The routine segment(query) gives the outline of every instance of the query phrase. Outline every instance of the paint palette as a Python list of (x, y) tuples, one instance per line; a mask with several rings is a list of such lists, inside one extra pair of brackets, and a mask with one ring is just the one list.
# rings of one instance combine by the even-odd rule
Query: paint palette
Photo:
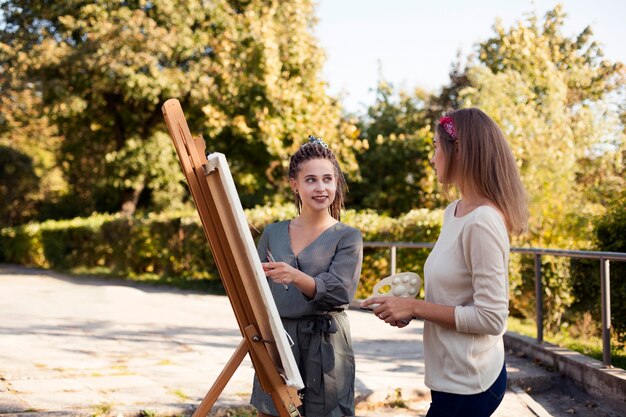
[[(422, 281), (418, 274), (411, 272), (403, 272), (386, 277), (378, 282), (374, 287), (372, 297), (379, 296), (415, 297), (418, 296)], [(378, 304), (373, 304), (368, 307), (372, 309), (377, 307)]]

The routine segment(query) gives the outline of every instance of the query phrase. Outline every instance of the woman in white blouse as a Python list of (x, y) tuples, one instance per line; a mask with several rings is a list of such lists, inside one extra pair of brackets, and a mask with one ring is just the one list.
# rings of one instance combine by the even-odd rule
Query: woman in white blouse
[(455, 110), (439, 120), (434, 139), (434, 156), (430, 159), (447, 196), (452, 185), (458, 189), (461, 198), (452, 202), (446, 209), (441, 233), (424, 266), (425, 300), (400, 297), (373, 297), (363, 302), (363, 307), (374, 305), (374, 313), (392, 326), (405, 327), (412, 317), (424, 320), (425, 383), (431, 390), (432, 401), (427, 417), (449, 416), (490, 416), (500, 404), (506, 389), (506, 371), (502, 336), (506, 329), (508, 310), (508, 266), (510, 247), (509, 234), (519, 234), (525, 230), (528, 216), (526, 196), (512, 152), (498, 125), (478, 108)]

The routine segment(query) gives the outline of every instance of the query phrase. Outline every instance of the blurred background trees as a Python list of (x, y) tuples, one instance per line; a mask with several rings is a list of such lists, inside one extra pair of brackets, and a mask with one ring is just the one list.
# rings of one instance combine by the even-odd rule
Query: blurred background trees
[[(450, 83), (437, 92), (399, 91), (381, 78), (376, 99), (362, 115), (343, 114), (339, 100), (328, 95), (321, 74), (324, 55), (312, 33), (316, 22), (313, 0), (268, 1), (114, 1), (49, 3), (44, 1), (5, 0), (1, 3), (0, 50), (1, 105), (0, 142), (5, 160), (14, 160), (16, 151), (31, 162), (20, 159), (22, 185), (11, 185), (3, 179), (2, 199), (20, 207), (1, 219), (5, 226), (34, 219), (65, 218), (95, 212), (156, 212), (189, 204), (189, 197), (162, 119), (160, 106), (167, 98), (176, 97), (181, 101), (192, 131), (204, 135), (208, 150), (227, 153), (244, 207), (288, 200), (285, 176), (289, 155), (312, 133), (324, 138), (339, 156), (350, 186), (348, 206), (398, 216), (416, 207), (435, 209), (445, 206), (429, 163), (433, 124), (444, 111), (465, 106), (480, 106), (502, 126), (517, 158), (531, 202), (531, 234), (524, 239), (538, 246), (589, 248), (593, 240), (595, 219), (618, 200), (624, 185), (624, 66), (604, 59), (589, 27), (573, 38), (562, 35), (565, 14), (559, 5), (541, 18), (534, 15), (507, 28), (496, 22), (492, 38), (476, 46), (476, 54), (451, 64)], [(8, 167), (2, 171), (6, 179), (15, 168)]]
[(352, 150), (360, 148), (355, 126), (341, 118), (339, 103), (326, 95), (324, 82), (319, 77), (324, 56), (310, 33), (315, 22), (312, 1), (267, 2), (263, 1), (105, 1), (91, 2), (3, 1), (2, 5), (1, 56), (2, 96), (10, 117), (21, 121), (19, 126), (3, 117), (3, 140), (18, 147), (14, 134), (43, 145), (55, 159), (54, 167), (60, 169), (67, 187), (56, 188), (57, 212), (48, 211), (47, 216), (85, 215), (93, 211), (134, 213), (138, 204), (155, 211), (178, 205), (186, 199), (180, 169), (164, 125), (160, 107), (167, 98), (179, 97), (186, 112), (193, 132), (205, 134), (208, 150), (227, 153), (244, 205), (259, 204), (285, 187), (284, 170), (287, 157), (311, 133), (324, 137), (339, 154), (347, 172), (357, 170)]
[(367, 113), (358, 124), (365, 145), (356, 155), (361, 175), (349, 177), (349, 185), (348, 206), (355, 208), (367, 208), (393, 216), (398, 216), (416, 207), (429, 208), (441, 206), (442, 202), (435, 190), (435, 173), (429, 162), (432, 145), (431, 120), (426, 107), (428, 94), (417, 90), (412, 96), (404, 92), (394, 93), (392, 86), (382, 80), (378, 86), (376, 102), (368, 108)]

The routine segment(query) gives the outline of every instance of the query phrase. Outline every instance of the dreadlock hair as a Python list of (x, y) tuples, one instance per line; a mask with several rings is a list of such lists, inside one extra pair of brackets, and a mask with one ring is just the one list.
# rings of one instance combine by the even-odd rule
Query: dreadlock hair
[[(301, 146), (296, 153), (291, 156), (289, 167), (288, 177), (295, 180), (299, 172), (301, 164), (306, 161), (314, 159), (327, 159), (333, 164), (337, 185), (335, 197), (329, 208), (329, 212), (332, 217), (339, 221), (341, 217), (341, 211), (344, 207), (345, 196), (347, 192), (347, 185), (343, 174), (339, 166), (337, 159), (333, 153), (322, 141), (317, 142), (308, 142)], [(300, 214), (302, 206), (302, 201), (298, 193), (294, 193), (294, 197), (297, 213)]]

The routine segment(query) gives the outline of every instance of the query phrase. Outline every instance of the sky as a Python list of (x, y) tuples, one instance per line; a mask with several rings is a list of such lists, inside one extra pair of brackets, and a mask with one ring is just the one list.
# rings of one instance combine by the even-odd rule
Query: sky
[(349, 112), (362, 113), (375, 99), (374, 90), (381, 75), (395, 86), (409, 91), (416, 87), (435, 92), (447, 83), (449, 71), (459, 52), (463, 58), (476, 51), (475, 45), (494, 35), (493, 26), (498, 17), (507, 28), (534, 11), (541, 18), (558, 3), (562, 4), (567, 15), (563, 30), (564, 35), (574, 37), (590, 24), (594, 33), (594, 39), (602, 45), (606, 59), (626, 63), (626, 1), (621, 0), (481, 0), (317, 0), (316, 14), (319, 20), (314, 33), (327, 56), (322, 76), (328, 82), (330, 94), (340, 97), (344, 107)]

